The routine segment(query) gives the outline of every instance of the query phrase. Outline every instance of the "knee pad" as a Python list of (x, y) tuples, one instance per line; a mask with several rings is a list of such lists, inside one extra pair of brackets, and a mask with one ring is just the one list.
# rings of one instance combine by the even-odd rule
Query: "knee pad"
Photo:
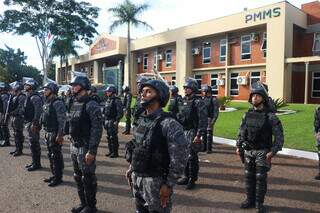
[(248, 178), (253, 178), (255, 175), (254, 171), (248, 170), (246, 168), (245, 173), (245, 177)]
[(265, 181), (267, 178), (267, 168), (261, 167), (257, 167), (256, 172), (256, 177), (257, 181)]

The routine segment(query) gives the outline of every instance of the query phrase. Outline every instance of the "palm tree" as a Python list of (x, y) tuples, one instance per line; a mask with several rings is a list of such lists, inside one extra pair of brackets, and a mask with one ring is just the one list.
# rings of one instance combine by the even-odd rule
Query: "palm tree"
[(135, 27), (143, 26), (147, 28), (152, 30), (151, 26), (145, 22), (138, 19), (138, 15), (139, 15), (150, 7), (149, 6), (148, 4), (136, 4), (138, 5), (133, 4), (130, 0), (125, 0), (124, 2), (113, 8), (109, 8), (108, 11), (112, 13), (112, 14), (115, 19), (109, 28), (111, 34), (114, 30), (114, 29), (122, 25), (126, 24), (127, 26), (127, 48), (128, 66), (128, 70), (129, 86), (130, 88), (131, 80), (131, 56), (130, 58), (131, 52), (131, 45), (130, 28), (131, 24)]
[(66, 64), (65, 68), (65, 72), (64, 79), (67, 79), (68, 69), (68, 58), (70, 55), (77, 56), (78, 56), (78, 54), (76, 50), (79, 46), (75, 45), (73, 40), (72, 39), (67, 37), (67, 38), (56, 39), (52, 45), (51, 48), (51, 58), (56, 57), (60, 57), (60, 74), (62, 71), (62, 65), (64, 60)]

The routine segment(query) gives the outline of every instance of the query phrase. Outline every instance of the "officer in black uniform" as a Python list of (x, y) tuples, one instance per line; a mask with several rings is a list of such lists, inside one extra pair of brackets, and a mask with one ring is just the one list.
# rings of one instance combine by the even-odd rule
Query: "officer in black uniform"
[(169, 88), (164, 82), (157, 80), (150, 80), (142, 85), (142, 96), (141, 103), (146, 110), (140, 116), (137, 122), (137, 126), (133, 126), (133, 133), (134, 139), (131, 143), (131, 149), (127, 146), (128, 150), (126, 158), (130, 163), (130, 167), (126, 175), (133, 190), (137, 213), (166, 213), (170, 212), (172, 204), (171, 199), (173, 192), (173, 188), (177, 180), (182, 174), (186, 164), (188, 152), (188, 143), (184, 135), (182, 126), (168, 113), (163, 112), (161, 108), (165, 106), (169, 98)]
[(123, 134), (128, 135), (130, 134), (131, 124), (131, 109), (132, 95), (129, 87), (124, 85), (122, 88), (123, 100), (123, 105), (124, 109), (123, 109), (126, 120), (126, 124), (125, 129), (122, 133)]
[(10, 134), (9, 130), (8, 125), (10, 119), (9, 115), (12, 96), (8, 93), (10, 89), (10, 87), (7, 83), (1, 82), (0, 83), (0, 101), (2, 106), (0, 108), (0, 147), (10, 146)]
[(64, 133), (64, 129), (66, 118), (66, 108), (63, 100), (58, 98), (57, 96), (59, 88), (56, 83), (48, 83), (43, 87), (44, 91), (45, 102), (43, 106), (43, 112), (41, 122), (44, 128), (45, 132), (45, 137), (47, 145), (48, 153), (48, 157), (50, 164), (50, 168), (53, 175), (51, 177), (44, 179), (44, 182), (49, 183), (48, 186), (53, 187), (58, 185), (62, 182), (62, 178), (64, 165), (63, 156), (61, 150), (64, 139), (63, 140)]
[(207, 118), (207, 110), (203, 102), (202, 98), (196, 95), (198, 88), (198, 84), (196, 80), (192, 78), (188, 78), (185, 82), (184, 87), (185, 95), (182, 100), (179, 104), (179, 111), (177, 115), (178, 121), (183, 125), (184, 129), (184, 133), (189, 143), (190, 147), (190, 151), (189, 156), (188, 163), (185, 169), (185, 176), (177, 182), (180, 185), (187, 185), (187, 189), (193, 189), (198, 178), (199, 166), (198, 152), (202, 150), (202, 139), (206, 136)]
[(108, 86), (105, 92), (107, 96), (107, 98), (103, 112), (105, 121), (104, 126), (107, 132), (107, 137), (109, 152), (106, 156), (111, 156), (109, 157), (114, 158), (118, 157), (118, 150), (119, 146), (118, 135), (118, 125), (123, 115), (123, 110), (122, 103), (120, 98), (116, 96), (117, 92), (116, 87), (113, 85), (109, 86)]
[(39, 94), (36, 91), (38, 84), (35, 80), (31, 79), (26, 81), (24, 85), (24, 89), (27, 94), (27, 97), (24, 104), (24, 116), (25, 120), (29, 137), (30, 142), (30, 146), (32, 158), (32, 163), (26, 166), (28, 171), (33, 171), (42, 168), (40, 163), (41, 151), (40, 143), (39, 142), (41, 126), (40, 123), (40, 119), (42, 112), (43, 101)]
[(207, 151), (208, 154), (212, 153), (213, 136), (214, 126), (219, 114), (219, 103), (217, 99), (217, 98), (212, 95), (212, 87), (208, 85), (202, 85), (201, 91), (202, 91), (203, 100), (206, 106), (208, 113), (207, 136), (203, 139), (204, 144), (203, 145), (203, 152)]
[(171, 94), (169, 102), (168, 111), (171, 112), (176, 118), (176, 115), (179, 111), (179, 102), (183, 101), (182, 100), (182, 96), (178, 94), (179, 92), (179, 88), (174, 85), (172, 86), (171, 86), (170, 90)]
[(97, 92), (97, 88), (95, 86), (91, 86), (91, 87), (88, 93), (90, 97), (98, 103), (100, 104), (102, 101), (100, 97), (98, 96)]
[(10, 90), (12, 97), (13, 95), (12, 108), (10, 114), (12, 117), (12, 126), (14, 134), (15, 146), (15, 150), (9, 153), (12, 155), (16, 157), (22, 155), (23, 146), (24, 138), (23, 130), (24, 126), (24, 115), (23, 117), (24, 111), (24, 104), (26, 99), (26, 95), (21, 91), (24, 89), (23, 84), (17, 81), (10, 83), (11, 91)]
[(245, 171), (245, 186), (247, 199), (241, 204), (241, 208), (246, 209), (256, 207), (258, 213), (265, 212), (264, 201), (265, 195), (267, 191), (267, 173), (271, 167), (271, 161), (278, 151), (282, 150), (284, 140), (282, 124), (276, 115), (270, 111), (268, 101), (268, 95), (263, 85), (258, 82), (252, 86), (249, 101), (253, 106), (243, 117), (239, 132), (237, 143), (237, 148), (236, 152), (241, 158), (244, 163)]
[(144, 109), (141, 105), (141, 93), (140, 95), (141, 89), (141, 85), (149, 80), (146, 77), (142, 76), (138, 76), (136, 83), (137, 83), (137, 93), (136, 102), (133, 108), (133, 126), (136, 125), (136, 121), (138, 120), (139, 116), (144, 110)]
[(102, 114), (99, 106), (97, 102), (89, 97), (88, 92), (91, 86), (88, 78), (81, 76), (75, 76), (70, 83), (73, 93), (75, 97), (70, 110), (70, 126), (71, 144), (70, 149), (74, 172), (74, 178), (77, 185), (78, 193), (81, 202), (79, 206), (72, 208), (72, 213), (92, 213), (97, 211), (96, 206), (97, 179), (95, 174), (97, 149), (101, 139), (103, 128)]

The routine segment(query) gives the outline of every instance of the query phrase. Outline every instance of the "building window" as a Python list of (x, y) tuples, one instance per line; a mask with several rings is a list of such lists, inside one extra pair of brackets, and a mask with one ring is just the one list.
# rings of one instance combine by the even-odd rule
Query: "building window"
[(166, 50), (165, 55), (166, 68), (167, 67), (171, 67), (172, 63), (172, 51), (173, 50), (170, 49)]
[(220, 62), (223, 63), (225, 62), (226, 58), (226, 51), (227, 45), (226, 47), (227, 41), (226, 39), (221, 39), (220, 42)]
[(237, 79), (239, 75), (238, 73), (231, 73), (230, 76), (230, 94), (231, 96), (235, 96), (239, 95), (239, 86), (237, 82)]
[(218, 74), (211, 74), (211, 80), (212, 94), (214, 95), (218, 95), (218, 87), (217, 85), (218, 81), (217, 83), (218, 79)]
[(157, 57), (157, 51), (154, 51), (153, 54), (153, 68), (156, 70), (158, 70)]
[(176, 76), (172, 76), (171, 86), (172, 85), (176, 85)]
[(320, 33), (315, 33), (314, 36), (313, 51), (314, 55), (320, 55)]
[(194, 77), (198, 83), (198, 89), (201, 89), (202, 79), (202, 75), (195, 75)]
[(245, 36), (241, 36), (241, 60), (246, 60), (251, 58), (251, 35), (243, 35)]
[(148, 54), (144, 54), (143, 59), (143, 69), (146, 70), (148, 69)]
[(265, 32), (264, 31), (263, 36), (261, 47), (261, 51), (263, 52), (263, 56), (266, 57), (267, 55), (267, 33)]
[(261, 80), (260, 73), (261, 72), (251, 72), (250, 84), (251, 86), (255, 83)]
[(90, 71), (89, 78), (93, 78), (94, 70), (94, 68), (92, 64), (90, 67)]
[(202, 60), (203, 64), (209, 64), (211, 61), (211, 42), (205, 42), (203, 43), (202, 54)]
[(313, 72), (312, 81), (312, 97), (315, 98), (320, 98), (320, 72)]

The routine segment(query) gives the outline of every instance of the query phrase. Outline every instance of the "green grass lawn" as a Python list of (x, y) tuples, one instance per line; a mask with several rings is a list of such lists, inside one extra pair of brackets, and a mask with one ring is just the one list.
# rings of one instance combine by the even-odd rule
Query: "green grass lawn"
[[(315, 139), (313, 133), (314, 112), (317, 105), (291, 104), (283, 108), (297, 111), (297, 114), (284, 115), (278, 116), (283, 124), (285, 139), (284, 147), (297, 149), (309, 151), (315, 151)], [(225, 113), (220, 113), (219, 117), (216, 124), (215, 129), (214, 135), (217, 136), (232, 139), (236, 139), (238, 132), (239, 127), (243, 114), (249, 109), (249, 104), (244, 102), (231, 102), (230, 106), (238, 109), (237, 111)], [(133, 98), (132, 107), (134, 106), (136, 100), (137, 99)], [(125, 120), (123, 117), (122, 119), (123, 123)], [(165, 110), (168, 108), (166, 106)]]
[[(315, 151), (315, 139), (313, 133), (314, 112), (317, 105), (290, 104), (289, 104), (288, 106), (283, 108), (297, 111), (297, 114), (283, 115), (279, 116), (280, 119), (283, 125), (284, 130), (285, 140), (284, 147), (297, 149), (309, 151)], [(243, 115), (247, 110), (249, 106), (249, 103), (232, 102), (229, 107), (234, 107), (238, 109), (237, 111), (233, 112), (224, 113), (220, 113), (219, 118), (216, 123), (214, 135), (221, 137), (232, 139), (236, 139), (238, 133), (238, 129)]]

